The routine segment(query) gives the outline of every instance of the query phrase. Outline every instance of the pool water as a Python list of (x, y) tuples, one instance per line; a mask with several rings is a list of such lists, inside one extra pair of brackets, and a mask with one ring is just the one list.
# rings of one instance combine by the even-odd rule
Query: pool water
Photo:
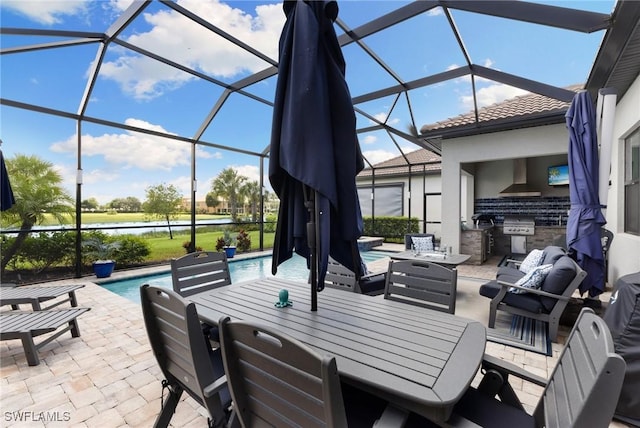
[[(101, 282), (100, 285), (106, 289), (130, 300), (139, 303), (140, 299), (139, 292), (140, 286), (144, 284), (168, 288), (172, 288), (171, 272), (163, 272), (163, 273), (107, 282)], [(271, 256), (266, 256), (240, 260), (229, 260), (229, 267), (232, 283), (237, 283), (260, 278), (271, 277), (271, 266), (272, 260)], [(281, 264), (275, 277), (279, 277), (304, 282), (308, 280), (309, 271), (306, 266), (306, 259), (294, 254), (291, 259)], [(390, 252), (373, 250), (360, 253), (363, 261), (367, 263), (389, 256)]]

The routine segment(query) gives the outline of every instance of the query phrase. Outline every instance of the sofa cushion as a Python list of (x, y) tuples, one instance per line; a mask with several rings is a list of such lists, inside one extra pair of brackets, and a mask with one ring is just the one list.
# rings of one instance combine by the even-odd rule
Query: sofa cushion
[(386, 277), (386, 273), (382, 273), (361, 279), (359, 284), (363, 294), (374, 295), (378, 295), (384, 292)]
[[(534, 313), (541, 313), (546, 311), (540, 300), (536, 295), (530, 293), (518, 294), (508, 292), (502, 301), (507, 305), (522, 309)], [(501, 288), (500, 284), (496, 280), (483, 284), (480, 288), (479, 292), (483, 297), (493, 298), (497, 295)]]
[[(514, 284), (520, 286), (527, 288), (536, 289), (540, 288), (548, 274), (552, 269), (554, 265), (548, 264), (550, 265), (544, 265), (538, 266), (534, 268), (528, 273), (523, 277)], [(511, 287), (508, 292), (519, 294), (527, 292), (521, 289)]]
[(416, 237), (412, 237), (413, 248), (419, 253), (426, 253), (434, 250), (433, 239), (432, 237)]
[(526, 275), (514, 267), (499, 267), (496, 275), (496, 279), (504, 282), (515, 283)]
[(541, 264), (553, 264), (560, 258), (566, 255), (566, 253), (564, 249), (558, 246), (547, 246), (544, 250), (544, 257)]
[(544, 257), (544, 251), (537, 249), (533, 249), (525, 258), (521, 263), (518, 269), (523, 273), (527, 274), (535, 268), (541, 265)]
[[(576, 274), (575, 266), (573, 261), (566, 255), (558, 259), (551, 270), (547, 275), (541, 287), (543, 291), (555, 294), (561, 295), (574, 278)], [(549, 297), (542, 297), (541, 301), (547, 311), (550, 311), (556, 305), (557, 300)]]

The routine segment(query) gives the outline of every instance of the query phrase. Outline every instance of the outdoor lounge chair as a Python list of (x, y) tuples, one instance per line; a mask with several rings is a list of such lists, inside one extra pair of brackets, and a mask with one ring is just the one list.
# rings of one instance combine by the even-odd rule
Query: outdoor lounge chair
[(322, 356), (294, 338), (261, 325), (239, 320), (233, 321), (224, 316), (218, 324), (220, 331), (222, 352), (226, 376), (233, 400), (234, 410), (242, 426), (247, 428), (268, 426), (277, 427), (380, 427), (403, 426), (408, 416), (405, 412), (388, 405), (385, 401), (353, 387), (341, 385), (335, 357), (327, 355)]
[[(562, 255), (553, 262), (553, 266), (542, 283), (541, 288), (527, 288), (514, 285), (517, 281), (516, 277), (510, 277), (503, 267), (499, 269), (497, 279), (484, 284), (479, 289), (480, 294), (491, 299), (488, 327), (494, 328), (498, 310), (546, 322), (548, 326), (550, 340), (556, 341), (561, 316), (575, 290), (587, 275), (570, 256)], [(509, 292), (509, 289), (520, 289), (525, 292), (519, 293)]]
[[(37, 351), (42, 347), (60, 336), (70, 330), (72, 337), (79, 337), (80, 334), (76, 318), (83, 313), (89, 310), (89, 308), (72, 308), (74, 309), (56, 310), (50, 310), (30, 312), (8, 312), (0, 314), (0, 340), (4, 340), (21, 339), (27, 361), (29, 366), (36, 366), (40, 362)], [(64, 325), (68, 325), (66, 327), (37, 344), (33, 341), (35, 337), (49, 333), (54, 332)]]
[(363, 275), (358, 282), (354, 273), (350, 270), (333, 259), (329, 257), (329, 261), (324, 285), (330, 288), (345, 290), (368, 295), (378, 295), (383, 293), (385, 284), (386, 272), (380, 273), (374, 273)]
[(448, 268), (438, 264), (426, 261), (406, 260), (408, 261), (390, 261), (388, 269), (384, 293), (384, 298), (398, 301), (450, 313), (455, 313), (457, 286), (457, 270), (453, 268)]
[(190, 253), (178, 258), (171, 260), (171, 268), (173, 289), (184, 298), (200, 292), (231, 284), (229, 269), (227, 258), (224, 252), (216, 252), (205, 251)]
[(140, 288), (143, 316), (151, 347), (165, 379), (162, 383), (163, 390), (167, 388), (169, 393), (155, 422), (154, 427), (167, 427), (171, 419), (182, 394), (185, 391), (209, 412), (209, 427), (221, 427), (226, 425), (229, 418), (230, 396), (225, 381), (222, 361), (219, 349), (213, 350), (203, 334), (195, 305), (186, 301), (176, 293), (170, 290), (145, 284)]
[[(482, 365), (484, 376), (477, 389), (470, 388), (456, 406), (448, 424), (452, 426), (469, 426), (469, 421), (483, 427), (588, 427), (593, 428), (608, 427), (613, 416), (622, 385), (626, 367), (625, 360), (614, 352), (614, 346), (610, 331), (604, 321), (593, 313), (590, 308), (583, 308), (553, 371), (548, 381), (506, 361), (486, 355)], [(545, 388), (532, 415), (527, 414), (508, 381), (511, 375)]]
[[(5, 305), (11, 305), (12, 309), (18, 309), (20, 304), (30, 304), (35, 311), (52, 309), (69, 301), (71, 307), (77, 307), (77, 300), (75, 291), (85, 286), (81, 284), (75, 285), (51, 286), (22, 286), (4, 287), (0, 295), (0, 306)], [(42, 307), (40, 303), (53, 300), (66, 295), (62, 300), (57, 300), (48, 306)]]

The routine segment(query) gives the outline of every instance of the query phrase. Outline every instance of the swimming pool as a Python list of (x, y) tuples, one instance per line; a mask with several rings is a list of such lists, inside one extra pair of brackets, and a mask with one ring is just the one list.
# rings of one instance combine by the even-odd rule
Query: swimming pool
[[(139, 290), (141, 285), (146, 284), (168, 288), (172, 288), (171, 272), (162, 273), (100, 283), (101, 286), (108, 290), (135, 302), (140, 302)], [(266, 256), (240, 260), (229, 260), (230, 279), (235, 283), (271, 276), (271, 266), (272, 260), (271, 256)], [(276, 277), (281, 277), (306, 282), (308, 278), (309, 272), (306, 266), (306, 259), (294, 254), (292, 258), (279, 266)], [(360, 253), (363, 261), (367, 263), (389, 256), (392, 252), (373, 250)]]

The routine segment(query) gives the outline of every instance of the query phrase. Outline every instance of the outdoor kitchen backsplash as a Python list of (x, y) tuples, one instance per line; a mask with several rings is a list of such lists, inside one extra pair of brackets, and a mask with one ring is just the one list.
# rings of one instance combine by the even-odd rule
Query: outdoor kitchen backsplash
[(567, 215), (570, 208), (570, 197), (504, 197), (502, 198), (484, 198), (476, 199), (474, 213), (495, 215), (495, 225), (502, 225), (505, 216), (526, 217), (533, 217), (535, 221), (535, 226), (565, 226), (567, 223)]

